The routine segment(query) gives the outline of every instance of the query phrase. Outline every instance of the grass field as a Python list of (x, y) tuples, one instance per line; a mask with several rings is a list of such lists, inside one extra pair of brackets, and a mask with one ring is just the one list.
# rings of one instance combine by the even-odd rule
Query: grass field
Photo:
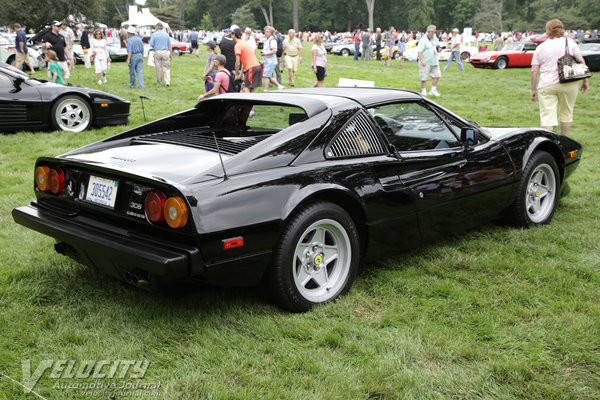
[[(592, 77), (588, 94), (578, 96), (571, 136), (584, 144), (584, 159), (571, 181), (572, 194), (562, 199), (551, 225), (527, 230), (492, 225), (363, 267), (350, 293), (338, 301), (301, 315), (288, 314), (269, 304), (257, 289), (204, 288), (166, 297), (147, 293), (106, 278), (54, 252), (52, 239), (14, 224), (10, 211), (33, 200), (33, 165), (38, 156), (59, 154), (124, 130), (120, 126), (74, 134), (61, 132), (21, 133), (0, 136), (0, 372), (23, 382), (23, 360), (30, 360), (33, 370), (44, 360), (75, 360), (77, 367), (85, 360), (148, 360), (149, 364), (144, 378), (64, 379), (53, 377), (50, 369), (42, 375), (34, 389), (46, 399), (101, 398), (236, 399), (600, 399), (600, 191), (600, 139), (598, 131), (599, 76)], [(529, 69), (476, 70), (468, 64), (463, 74), (453, 65), (440, 81), (438, 102), (462, 116), (485, 125), (539, 126), (538, 105), (529, 101)], [(144, 123), (138, 95), (145, 95), (146, 116), (151, 120), (191, 107), (203, 89), (202, 74), (206, 58), (187, 55), (173, 59), (171, 88), (156, 87), (153, 68), (145, 66), (146, 89), (129, 89), (126, 63), (112, 63), (107, 83), (99, 88), (132, 101), (130, 127)], [(351, 58), (330, 56), (326, 85), (336, 86), (339, 77), (374, 80), (377, 86), (418, 90), (417, 64), (383, 68), (383, 62), (353, 62)], [(93, 393), (59, 386), (70, 383), (96, 383), (145, 383), (158, 385), (158, 389), (110, 389)], [(37, 398), (0, 375), (0, 399)], [(83, 86), (98, 87), (94, 72), (78, 65), (69, 82)], [(309, 86), (315, 80), (310, 68), (309, 47), (305, 46), (305, 60), (296, 80), (297, 87)]]

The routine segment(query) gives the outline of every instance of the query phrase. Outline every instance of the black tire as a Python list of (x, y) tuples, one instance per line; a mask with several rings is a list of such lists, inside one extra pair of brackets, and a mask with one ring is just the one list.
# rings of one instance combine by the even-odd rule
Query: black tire
[(173, 56), (179, 56), (181, 55), (181, 51), (179, 49), (175, 48), (172, 50)]
[(350, 54), (350, 50), (346, 49), (342, 49), (341, 51), (341, 55), (344, 56), (349, 56)]
[[(554, 158), (548, 153), (544, 151), (535, 151), (525, 166), (524, 170), (515, 199), (508, 211), (508, 217), (511, 222), (516, 225), (522, 227), (538, 226), (548, 224), (551, 220), (554, 214), (558, 200), (560, 191), (560, 176), (557, 164)], [(540, 180), (537, 185), (535, 180)], [(539, 212), (535, 212), (537, 207)]]
[(494, 64), (494, 68), (497, 69), (505, 69), (508, 65), (508, 60), (506, 57), (502, 56), (503, 57), (499, 57)]
[(294, 214), (284, 228), (277, 246), (274, 251), (267, 277), (267, 282), (272, 300), (284, 309), (294, 312), (304, 312), (319, 304), (323, 304), (334, 300), (348, 292), (354, 281), (358, 267), (360, 250), (359, 235), (353, 220), (347, 212), (338, 205), (328, 202), (316, 202), (306, 206)]
[(51, 123), (54, 129), (75, 132), (80, 132), (88, 129), (92, 126), (93, 120), (93, 115), (92, 110), (88, 102), (82, 97), (75, 95), (65, 95), (67, 96), (60, 97), (53, 105), (50, 116)]
[(470, 58), (470, 53), (466, 51), (465, 51), (460, 54), (461, 59), (463, 62), (467, 62)]
[(396, 52), (393, 53), (392, 58), (395, 60), (399, 60), (401, 57), (400, 53), (396, 51)]

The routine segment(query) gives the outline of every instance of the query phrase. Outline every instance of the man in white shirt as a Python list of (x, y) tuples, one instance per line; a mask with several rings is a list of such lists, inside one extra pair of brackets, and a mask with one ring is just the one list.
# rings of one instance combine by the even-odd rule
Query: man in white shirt
[(255, 52), (257, 47), (255, 38), (252, 36), (252, 32), (251, 28), (247, 27), (246, 26), (244, 33), (244, 35), (242, 39), (248, 44)]
[(73, 49), (75, 36), (73, 30), (68, 26), (67, 22), (63, 21), (61, 25), (61, 29), (59, 33), (64, 37), (66, 45), (65, 51), (65, 55), (67, 59), (67, 64), (69, 69), (74, 69), (74, 53)]
[(464, 70), (461, 57), (460, 58), (460, 53), (462, 41), (462, 38), (457, 28), (454, 28), (452, 32), (453, 36), (451, 42), (451, 54), (443, 70), (444, 72), (448, 71), (449, 67), (453, 60), (456, 60), (460, 72), (463, 72)]

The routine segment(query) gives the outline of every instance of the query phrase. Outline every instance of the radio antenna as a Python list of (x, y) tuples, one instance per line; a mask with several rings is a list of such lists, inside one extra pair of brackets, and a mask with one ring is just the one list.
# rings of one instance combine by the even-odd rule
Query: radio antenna
[(220, 150), (218, 143), (218, 141), (214, 132), (213, 133), (213, 137), (215, 141), (216, 146), (219, 157), (223, 172), (224, 176), (224, 180), (226, 180), (228, 179), (225, 168), (224, 164)]

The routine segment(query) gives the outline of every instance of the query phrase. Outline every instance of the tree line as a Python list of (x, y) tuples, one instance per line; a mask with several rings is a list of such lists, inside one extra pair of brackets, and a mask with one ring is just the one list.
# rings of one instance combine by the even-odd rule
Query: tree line
[[(146, 4), (157, 17), (167, 22), (175, 29), (196, 27), (207, 30), (220, 30), (234, 23), (242, 27), (249, 26), (254, 29), (260, 29), (265, 25), (272, 25), (281, 31), (294, 27), (301, 30), (314, 31), (350, 31), (357, 28), (378, 27), (385, 29), (392, 25), (401, 30), (415, 30), (424, 31), (427, 25), (434, 24), (441, 30), (470, 27), (479, 32), (504, 31), (528, 31), (543, 32), (546, 20), (559, 17), (568, 29), (600, 29), (600, 1), (596, 0), (326, 0), (219, 0), (148, 0)], [(68, 15), (73, 15), (76, 20), (96, 21), (115, 27), (128, 18), (128, 6), (131, 0), (47, 0), (43, 2), (0, 0), (0, 25), (11, 25), (16, 21), (35, 30), (54, 19), (62, 20)]]

